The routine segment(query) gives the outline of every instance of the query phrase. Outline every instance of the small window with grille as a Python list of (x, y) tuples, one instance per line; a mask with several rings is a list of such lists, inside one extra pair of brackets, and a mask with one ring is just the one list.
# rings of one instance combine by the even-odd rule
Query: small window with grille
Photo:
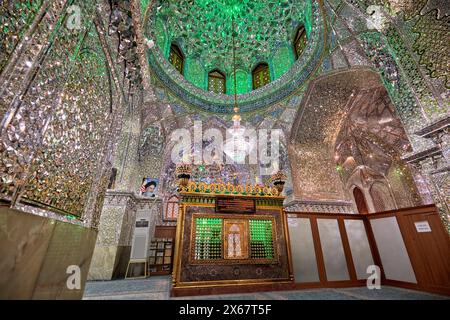
[(253, 88), (254, 90), (264, 86), (270, 83), (271, 79), (270, 78), (270, 73), (269, 66), (265, 63), (261, 63), (255, 67), (252, 73), (253, 83)]
[(215, 70), (208, 73), (208, 91), (212, 92), (225, 94), (226, 92), (226, 78), (224, 74), (220, 71), (219, 70)]
[(184, 61), (184, 57), (180, 49), (176, 44), (172, 44), (170, 48), (169, 61), (182, 75), (183, 73)]
[(306, 32), (304, 26), (300, 26), (297, 30), (296, 35), (294, 41), (294, 49), (296, 57), (296, 59), (298, 59), (302, 53), (306, 46), (307, 40), (306, 36)]
[(168, 200), (166, 205), (166, 209), (165, 213), (164, 220), (167, 220), (176, 221), (178, 217), (179, 204), (179, 200), (177, 196), (173, 195)]

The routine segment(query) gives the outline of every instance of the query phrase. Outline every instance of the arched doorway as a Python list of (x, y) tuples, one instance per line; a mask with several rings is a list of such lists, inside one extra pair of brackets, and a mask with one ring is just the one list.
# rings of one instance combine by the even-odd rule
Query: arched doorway
[(369, 212), (367, 206), (366, 200), (362, 190), (357, 187), (356, 186), (353, 190), (353, 194), (357, 209), (359, 214), (368, 214)]

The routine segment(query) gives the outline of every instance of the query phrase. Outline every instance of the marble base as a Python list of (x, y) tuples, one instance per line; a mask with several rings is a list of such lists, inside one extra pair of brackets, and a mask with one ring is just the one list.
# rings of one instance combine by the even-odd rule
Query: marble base
[[(0, 299), (81, 299), (83, 294), (85, 284), (97, 236), (97, 231), (83, 227), (34, 215), (10, 208), (0, 207)], [(71, 274), (67, 273), (67, 268), (72, 265), (79, 266), (81, 289), (68, 289), (67, 280)]]
[(119, 246), (118, 248), (118, 252), (117, 256), (118, 260), (116, 263), (116, 268), (114, 271), (113, 275), (113, 279), (124, 279), (125, 277), (127, 268), (131, 253), (131, 246)]
[(107, 246), (101, 247), (97, 245), (95, 248), (89, 272), (88, 273), (88, 280), (104, 280), (121, 279), (125, 278), (126, 269), (128, 265), (129, 260), (131, 251), (131, 246)]
[(88, 275), (88, 280), (111, 280), (112, 278), (115, 267), (115, 263), (118, 246), (95, 246), (94, 253), (92, 259), (91, 264)]

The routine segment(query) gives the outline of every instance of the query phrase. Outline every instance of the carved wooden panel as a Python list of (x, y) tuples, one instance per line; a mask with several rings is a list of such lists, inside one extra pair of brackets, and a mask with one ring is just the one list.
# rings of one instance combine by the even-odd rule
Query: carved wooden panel
[(246, 259), (249, 257), (248, 250), (248, 220), (240, 219), (225, 219), (224, 222), (224, 259)]

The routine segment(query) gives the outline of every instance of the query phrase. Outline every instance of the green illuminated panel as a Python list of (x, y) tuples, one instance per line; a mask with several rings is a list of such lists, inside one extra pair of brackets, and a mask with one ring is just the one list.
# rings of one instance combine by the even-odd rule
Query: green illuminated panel
[(250, 230), (250, 259), (273, 259), (274, 257), (273, 233), (272, 228), (272, 220), (249, 220)]
[(195, 218), (195, 243), (194, 256), (196, 260), (207, 260), (222, 259), (222, 219), (218, 218)]

